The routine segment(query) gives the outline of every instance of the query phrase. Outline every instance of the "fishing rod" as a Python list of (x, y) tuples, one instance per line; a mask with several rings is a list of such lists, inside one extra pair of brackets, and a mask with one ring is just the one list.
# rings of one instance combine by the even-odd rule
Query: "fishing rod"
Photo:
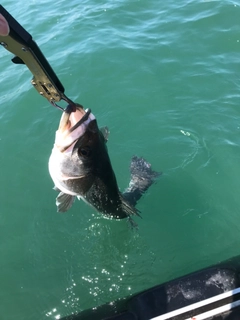
[(61, 82), (52, 68), (44, 55), (32, 37), (11, 15), (1, 4), (0, 7), (0, 14), (2, 14), (8, 22), (10, 31), (7, 36), (0, 36), (0, 44), (7, 50), (16, 55), (11, 59), (14, 64), (25, 64), (33, 75), (31, 83), (36, 90), (54, 106), (64, 111), (65, 110), (56, 103), (62, 100), (66, 101), (72, 108), (73, 112), (76, 107), (74, 102), (66, 96), (64, 92), (65, 90)]

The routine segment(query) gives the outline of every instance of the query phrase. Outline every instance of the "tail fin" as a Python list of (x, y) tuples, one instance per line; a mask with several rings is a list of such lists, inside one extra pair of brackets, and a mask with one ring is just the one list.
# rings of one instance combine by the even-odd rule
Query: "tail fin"
[(135, 156), (132, 159), (130, 167), (131, 177), (131, 179), (128, 187), (123, 194), (124, 199), (128, 201), (131, 205), (135, 206), (137, 202), (148, 189), (154, 182), (162, 173), (157, 172), (152, 170), (151, 168), (151, 164), (147, 162), (144, 158)]

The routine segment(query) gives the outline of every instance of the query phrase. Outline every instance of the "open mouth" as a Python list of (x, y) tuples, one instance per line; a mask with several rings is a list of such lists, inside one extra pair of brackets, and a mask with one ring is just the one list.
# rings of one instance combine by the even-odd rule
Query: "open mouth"
[(91, 121), (95, 119), (94, 115), (92, 114), (90, 109), (85, 109), (80, 105), (75, 104), (74, 109), (69, 105), (63, 113), (60, 121), (59, 126), (57, 133), (56, 140), (56, 144), (61, 152), (72, 149), (76, 141), (84, 134), (87, 129), (88, 125)]
[(70, 133), (71, 132), (87, 119), (90, 113), (89, 112), (87, 117), (85, 117), (85, 116), (87, 112), (85, 111), (83, 107), (79, 105), (75, 105), (75, 110), (70, 106), (69, 105), (63, 113), (60, 122), (58, 130), (62, 133), (66, 132)]

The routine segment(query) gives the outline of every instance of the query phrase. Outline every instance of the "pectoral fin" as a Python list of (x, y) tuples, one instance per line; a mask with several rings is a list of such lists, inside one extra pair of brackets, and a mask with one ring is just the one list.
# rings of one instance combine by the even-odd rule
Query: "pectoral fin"
[(71, 207), (75, 199), (75, 196), (74, 196), (60, 192), (56, 199), (56, 204), (58, 213), (59, 212), (64, 212), (68, 211)]

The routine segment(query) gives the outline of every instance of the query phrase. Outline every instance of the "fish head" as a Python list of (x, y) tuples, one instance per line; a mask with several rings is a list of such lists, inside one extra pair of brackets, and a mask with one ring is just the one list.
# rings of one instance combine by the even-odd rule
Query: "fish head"
[(91, 112), (91, 110), (84, 110), (82, 106), (77, 105), (74, 111), (69, 107), (64, 111), (60, 120), (59, 127), (56, 133), (54, 146), (49, 161), (49, 172), (57, 188), (63, 192), (68, 194), (81, 196), (83, 194), (90, 188), (99, 170), (104, 156), (108, 157), (105, 140), (101, 131), (99, 130), (95, 116)]

